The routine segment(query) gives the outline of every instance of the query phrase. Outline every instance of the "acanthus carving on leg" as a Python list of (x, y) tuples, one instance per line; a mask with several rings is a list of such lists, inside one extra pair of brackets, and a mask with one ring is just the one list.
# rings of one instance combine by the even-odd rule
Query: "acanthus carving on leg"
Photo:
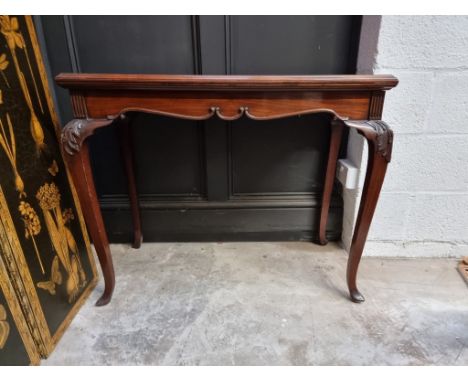
[(386, 172), (387, 166), (391, 159), (393, 139), (393, 132), (385, 122), (381, 121), (344, 121), (345, 125), (351, 128), (355, 128), (358, 132), (366, 138), (368, 145), (368, 161), (365, 181), (350, 250), (347, 268), (347, 281), (350, 294), (351, 300), (355, 302), (364, 302), (364, 297), (358, 290), (356, 281), (358, 268), (377, 203)]
[(113, 119), (73, 119), (62, 129), (61, 138), (62, 145), (66, 154), (73, 155), (79, 152), (85, 139), (89, 136), (93, 134), (96, 129), (110, 125), (113, 121)]
[(392, 149), (393, 143), (393, 132), (390, 128), (384, 121), (378, 120), (368, 120), (362, 121), (344, 120), (344, 124), (350, 128), (354, 128), (369, 141), (370, 140), (375, 140), (376, 146), (376, 151), (379, 155), (383, 156), (388, 164), (391, 160)]

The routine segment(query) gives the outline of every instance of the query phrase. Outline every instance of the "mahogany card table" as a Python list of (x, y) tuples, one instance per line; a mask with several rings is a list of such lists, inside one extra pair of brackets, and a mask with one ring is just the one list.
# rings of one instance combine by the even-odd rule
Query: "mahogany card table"
[(322, 113), (330, 115), (331, 136), (322, 197), (319, 230), (317, 242), (322, 245), (327, 244), (326, 227), (339, 150), (344, 129), (354, 129), (366, 139), (368, 147), (368, 159), (366, 175), (347, 265), (347, 283), (351, 300), (355, 302), (363, 302), (364, 298), (356, 286), (357, 271), (392, 151), (393, 133), (386, 123), (381, 120), (385, 92), (396, 86), (399, 80), (390, 75), (277, 76), (146, 75), (122, 74), (64, 74), (57, 75), (55, 81), (61, 86), (69, 90), (74, 117), (62, 130), (61, 142), (64, 154), (81, 203), (85, 219), (101, 265), (105, 282), (105, 291), (96, 304), (105, 306), (111, 299), (115, 284), (115, 276), (108, 240), (95, 189), (89, 156), (88, 140), (96, 130), (116, 122), (121, 133), (134, 230), (134, 247), (139, 247), (142, 239), (139, 206), (133, 166), (132, 149), (128, 139), (131, 126), (129, 120), (133, 112), (140, 112), (185, 119), (198, 120), (217, 118), (228, 121), (244, 118), (255, 120), (270, 120), (309, 114)]

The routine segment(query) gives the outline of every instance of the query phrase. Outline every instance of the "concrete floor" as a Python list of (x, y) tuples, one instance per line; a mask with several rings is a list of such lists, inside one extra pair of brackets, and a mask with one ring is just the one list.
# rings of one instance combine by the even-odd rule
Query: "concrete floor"
[(139, 251), (120, 244), (112, 247), (117, 277), (116, 289), (110, 306), (98, 308), (93, 305), (103, 290), (103, 284), (99, 284), (50, 357), (43, 365), (430, 365), (468, 365), (468, 289), (456, 270), (456, 259), (429, 259), (425, 260), (364, 258), (361, 264), (359, 285), (367, 300), (363, 305), (348, 301), (345, 281), (346, 253), (334, 244), (323, 247), (308, 243), (221, 243), (169, 244), (145, 244)]

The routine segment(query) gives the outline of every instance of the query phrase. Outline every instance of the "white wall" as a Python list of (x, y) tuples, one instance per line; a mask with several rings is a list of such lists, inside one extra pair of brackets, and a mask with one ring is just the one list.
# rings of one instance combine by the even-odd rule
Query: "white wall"
[[(382, 120), (388, 122), (395, 134), (393, 154), (365, 250), (365, 255), (384, 256), (468, 256), (468, 17), (450, 16), (364, 16), (358, 63), (358, 73), (386, 73), (395, 75), (400, 81), (398, 86), (387, 93)], [(361, 189), (344, 191), (345, 211), (343, 231), (343, 243), (348, 249)], [(362, 137), (352, 135), (348, 147), (348, 157), (361, 167), (361, 188), (366, 157)]]

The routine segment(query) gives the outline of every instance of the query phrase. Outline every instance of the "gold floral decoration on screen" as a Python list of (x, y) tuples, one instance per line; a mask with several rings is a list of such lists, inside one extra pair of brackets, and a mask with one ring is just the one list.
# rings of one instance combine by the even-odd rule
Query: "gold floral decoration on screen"
[(51, 275), (50, 280), (39, 282), (37, 284), (38, 288), (40, 288), (48, 291), (51, 295), (55, 295), (56, 293), (56, 285), (61, 285), (63, 280), (62, 275), (59, 268), (59, 260), (58, 256), (55, 256), (52, 263), (51, 270)]
[(30, 126), (31, 134), (36, 145), (36, 149), (38, 154), (45, 149), (44, 137), (44, 133), (33, 106), (32, 100), (26, 81), (24, 74), (21, 69), (17, 54), (17, 49), (24, 51), (35, 90), (37, 100), (43, 114), (44, 112), (35, 77), (30, 62), (28, 50), (23, 36), (19, 28), (18, 20), (16, 17), (4, 16), (0, 16), (0, 32), (4, 35), (7, 42), (7, 45), (10, 51), (20, 84), (21, 88), (30, 112)]
[(19, 194), (20, 198), (27, 196), (24, 190), (24, 183), (18, 171), (17, 167), (16, 144), (15, 136), (13, 126), (8, 112), (6, 117), (8, 128), (8, 135), (7, 133), (2, 119), (0, 116), (0, 145), (5, 153), (11, 165), (15, 178), (15, 187)]
[(48, 171), (52, 176), (56, 176), (59, 171), (59, 169), (56, 160), (54, 159), (52, 163), (48, 169)]
[[(61, 265), (67, 274), (67, 279), (65, 284), (69, 303), (73, 302), (77, 298), (79, 291), (86, 285), (86, 276), (81, 263), (78, 253), (78, 248), (72, 233), (66, 225), (75, 218), (70, 208), (62, 211), (61, 206), (61, 198), (60, 191), (54, 182), (46, 183), (40, 187), (36, 195), (40, 206), (43, 212), (44, 218), (52, 243)], [(38, 284), (38, 287), (46, 289), (53, 295), (51, 283), (58, 284), (57, 280), (61, 280), (61, 276), (58, 272), (58, 265), (54, 270), (54, 265), (49, 284), (42, 283)]]
[(4, 81), (8, 88), (10, 88), (10, 85), (6, 76), (4, 72), (8, 66), (9, 64), (8, 59), (7, 61), (6, 54), (4, 53), (0, 55), (0, 72)]
[(30, 204), (22, 200), (18, 208), (22, 218), (25, 228), (25, 235), (26, 239), (31, 239), (33, 244), (37, 259), (39, 263), (41, 270), (42, 274), (45, 274), (45, 272), (42, 260), (34, 237), (38, 235), (41, 231), (41, 224), (38, 215)]

